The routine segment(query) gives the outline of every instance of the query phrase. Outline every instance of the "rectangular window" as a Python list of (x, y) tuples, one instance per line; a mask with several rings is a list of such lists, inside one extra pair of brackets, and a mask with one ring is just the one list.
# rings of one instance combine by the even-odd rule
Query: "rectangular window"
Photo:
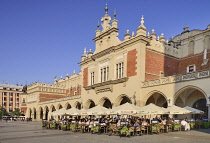
[(101, 82), (103, 82), (103, 69), (101, 69)]
[(109, 79), (109, 67), (107, 67), (107, 82)]
[(10, 101), (13, 101), (13, 98), (10, 98)]
[(101, 82), (103, 82), (108, 81), (109, 73), (109, 67), (108, 66), (106, 67), (101, 68)]
[(91, 85), (95, 84), (94, 83), (94, 72), (91, 72)]
[(191, 65), (187, 67), (187, 73), (193, 72), (196, 71), (195, 65)]
[(9, 93), (9, 96), (13, 96), (13, 93)]
[(124, 67), (124, 63), (122, 62), (117, 64), (116, 65), (116, 79), (119, 79), (124, 77), (124, 71), (123, 73)]
[(26, 101), (24, 97), (22, 103), (25, 103)]
[(16, 103), (16, 107), (19, 107), (19, 103)]
[(5, 101), (3, 105), (5, 108), (7, 104), (6, 103)]
[(2, 98), (4, 99), (5, 102), (7, 99), (7, 97)]
[(106, 68), (107, 67), (103, 68), (104, 74), (104, 81), (106, 81)]

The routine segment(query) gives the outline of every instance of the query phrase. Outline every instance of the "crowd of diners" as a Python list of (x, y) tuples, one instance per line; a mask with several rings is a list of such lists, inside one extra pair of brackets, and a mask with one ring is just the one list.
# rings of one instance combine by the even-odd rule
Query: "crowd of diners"
[(85, 133), (85, 132), (94, 133), (105, 133), (110, 135), (114, 134), (122, 136), (123, 135), (128, 136), (137, 135), (159, 133), (164, 133), (176, 131), (187, 131), (194, 128), (199, 127), (199, 123), (201, 123), (201, 119), (193, 120), (192, 119), (188, 120), (187, 118), (178, 120), (174, 120), (173, 118), (161, 118), (157, 116), (154, 118), (150, 119), (148, 118), (138, 117), (118, 115), (114, 116), (103, 116), (97, 117), (92, 115), (92, 116), (81, 117), (79, 116), (70, 116), (62, 118), (56, 121), (55, 119), (50, 119), (49, 121), (43, 120), (42, 124), (43, 128), (57, 129), (66, 130), (70, 130), (76, 132), (80, 132), (78, 131)]

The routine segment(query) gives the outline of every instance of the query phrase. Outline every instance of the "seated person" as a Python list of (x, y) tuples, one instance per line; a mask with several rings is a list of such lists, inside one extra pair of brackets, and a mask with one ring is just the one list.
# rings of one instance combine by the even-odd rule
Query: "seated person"
[(189, 125), (185, 120), (186, 119), (182, 119), (181, 122), (182, 127), (183, 126), (185, 131), (188, 130), (190, 130), (190, 126)]
[(148, 124), (144, 119), (141, 124), (143, 126), (147, 126)]
[(134, 127), (136, 127), (140, 126), (139, 122), (136, 120), (134, 124)]

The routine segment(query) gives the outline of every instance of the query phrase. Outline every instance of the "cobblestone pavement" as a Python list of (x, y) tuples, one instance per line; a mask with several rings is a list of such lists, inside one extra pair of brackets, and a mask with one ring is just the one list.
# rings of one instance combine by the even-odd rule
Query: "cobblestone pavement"
[(41, 126), (41, 122), (19, 122), (21, 121), (13, 122), (6, 122), (0, 121), (0, 143), (48, 143), (52, 142), (53, 143), (75, 143), (73, 142), (82, 143), (119, 143), (117, 142), (124, 143), (130, 142), (147, 143), (167, 143), (165, 142), (173, 143), (177, 143), (181, 142), (188, 143), (210, 143), (210, 129), (205, 129), (186, 131), (165, 133), (149, 135), (137, 136), (129, 138), (124, 137), (120, 138), (119, 136), (110, 136), (102, 134), (101, 135), (85, 133), (75, 133), (68, 131), (54, 130), (50, 130), (42, 129)]

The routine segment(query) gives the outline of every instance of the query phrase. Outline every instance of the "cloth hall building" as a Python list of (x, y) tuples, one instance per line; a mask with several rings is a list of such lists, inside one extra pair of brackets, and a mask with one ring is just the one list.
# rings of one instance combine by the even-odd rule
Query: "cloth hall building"
[[(72, 107), (80, 109), (88, 109), (97, 105), (101, 105), (108, 108), (112, 108), (128, 102), (141, 107), (151, 103), (164, 107), (175, 105), (182, 107), (187, 106), (193, 107), (205, 111), (204, 117), (210, 119), (210, 56), (210, 25), (204, 30), (188, 30), (187, 25), (183, 32), (168, 41), (164, 38), (164, 33), (158, 38), (154, 30), (148, 30), (144, 22), (144, 17), (141, 18), (140, 23), (135, 32), (130, 34), (127, 30), (123, 41), (119, 40), (118, 35), (118, 21), (114, 13), (113, 19), (108, 13), (108, 7), (105, 7), (105, 15), (101, 18), (102, 24), (98, 26), (94, 40), (95, 44), (95, 52), (85, 50), (80, 62), (81, 70), (78, 74), (74, 72), (71, 76), (67, 75), (63, 78), (58, 79), (54, 77), (54, 81), (53, 85), (37, 82), (27, 86), (27, 94), (22, 95), (26, 100), (27, 106), (26, 117), (30, 117), (35, 120), (49, 119), (49, 113), (62, 108), (68, 109)], [(146, 31), (151, 31), (149, 35)]]

